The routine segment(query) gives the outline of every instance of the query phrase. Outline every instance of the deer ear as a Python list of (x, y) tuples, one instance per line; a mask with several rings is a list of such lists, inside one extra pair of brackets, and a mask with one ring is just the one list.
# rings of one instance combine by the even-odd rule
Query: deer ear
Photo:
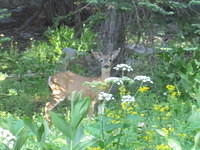
[(121, 48), (118, 48), (118, 50), (112, 52), (112, 56), (111, 56), (113, 60), (118, 56), (121, 50)]
[(91, 52), (93, 56), (97, 59), (100, 59), (102, 55), (101, 52), (96, 52), (92, 50)]

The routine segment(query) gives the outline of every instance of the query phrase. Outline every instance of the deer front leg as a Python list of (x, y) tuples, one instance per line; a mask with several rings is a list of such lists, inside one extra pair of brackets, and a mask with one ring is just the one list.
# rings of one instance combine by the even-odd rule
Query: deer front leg
[(55, 95), (52, 94), (53, 100), (51, 101), (46, 103), (45, 108), (45, 114), (44, 118), (49, 122), (51, 121), (50, 117), (49, 112), (55, 108), (59, 103), (65, 99), (65, 96)]
[(95, 110), (97, 104), (96, 100), (92, 100), (88, 111), (88, 115), (89, 119), (92, 119), (94, 116), (96, 111)]

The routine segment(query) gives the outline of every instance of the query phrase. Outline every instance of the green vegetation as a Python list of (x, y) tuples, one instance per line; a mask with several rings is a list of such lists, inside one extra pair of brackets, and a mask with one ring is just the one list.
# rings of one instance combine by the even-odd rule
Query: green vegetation
[[(158, 13), (163, 15), (170, 20), (177, 20), (181, 32), (165, 43), (161, 40), (157, 39), (154, 44), (155, 49), (155, 53), (146, 55), (134, 53), (127, 57), (134, 59), (132, 67), (125, 64), (119, 65), (114, 68), (121, 76), (109, 78), (102, 83), (90, 83), (98, 89), (100, 85), (117, 89), (110, 93), (111, 89), (101, 92), (98, 97), (101, 108), (101, 112), (91, 119), (86, 116), (89, 105), (90, 99), (77, 92), (73, 93), (70, 98), (71, 102), (70, 105), (65, 102), (58, 106), (51, 114), (52, 122), (49, 124), (43, 119), (44, 105), (50, 98), (50, 93), (47, 83), (48, 77), (58, 71), (62, 57), (62, 48), (69, 47), (76, 49), (81, 52), (88, 52), (93, 48), (97, 47), (95, 41), (95, 34), (85, 26), (80, 37), (76, 39), (74, 30), (68, 27), (62, 26), (55, 29), (50, 28), (44, 35), (47, 40), (41, 41), (33, 40), (31, 46), (27, 48), (24, 52), (19, 51), (13, 43), (9, 48), (3, 47), (3, 43), (12, 40), (2, 35), (0, 38), (1, 53), (0, 54), (0, 149), (3, 150), (111, 150), (200, 150), (200, 96), (200, 56), (199, 33), (200, 25), (198, 21), (194, 23), (194, 17), (187, 18), (184, 24), (181, 23), (181, 17), (169, 18), (176, 13), (176, 9), (186, 9), (193, 5), (199, 4), (199, 1), (193, 0), (188, 4), (171, 1), (156, 0), (154, 4), (149, 1), (144, 0), (137, 3), (137, 8), (141, 9), (144, 7), (153, 12), (152, 21), (157, 20), (155, 24), (160, 21)], [(149, 27), (150, 23), (144, 22), (146, 28), (141, 27), (136, 30), (142, 32), (139, 40), (137, 36), (128, 32), (128, 43), (136, 43), (140, 40), (144, 45), (149, 36), (144, 30)], [(107, 4), (107, 6), (116, 5), (113, 1), (105, 1), (87, 0), (92, 4), (96, 5), (101, 4)], [(128, 1), (118, 5), (119, 10), (132, 11)], [(165, 32), (162, 24), (155, 33), (155, 37), (159, 35), (165, 36)], [(73, 68), (79, 73), (83, 73), (83, 69), (78, 65)], [(139, 21), (136, 27), (142, 23), (139, 16), (137, 16)], [(167, 6), (170, 10), (165, 10), (163, 6)], [(93, 16), (96, 23), (99, 20)]]
[[(50, 94), (47, 84), (47, 77), (51, 74), (55, 72), (55, 68), (59, 65), (59, 60), (62, 54), (60, 49), (66, 46), (70, 46), (79, 49), (73, 45), (74, 38), (68, 39), (70, 41), (63, 44), (54, 40), (60, 38), (60, 33), (67, 32), (68, 35), (73, 35), (73, 30), (62, 27), (59, 29), (46, 32), (49, 41), (33, 41), (33, 45), (24, 52), (18, 53), (13, 49), (1, 53), (0, 60), (2, 73), (0, 75), (0, 93), (1, 101), (0, 106), (1, 110), (0, 114), (1, 116), (0, 125), (2, 129), (9, 130), (15, 138), (14, 141), (13, 149), (53, 149), (65, 149), (74, 150), (78, 149), (95, 150), (130, 150), (134, 149), (165, 150), (177, 150), (181, 149), (186, 150), (190, 149), (195, 150), (199, 150), (199, 133), (200, 125), (198, 121), (200, 104), (199, 99), (199, 58), (200, 54), (198, 45), (185, 44), (185, 42), (174, 42), (170, 47), (166, 48), (155, 56), (146, 56), (157, 60), (152, 66), (141, 73), (141, 69), (149, 64), (136, 64), (133, 66), (133, 76), (130, 72), (128, 77), (124, 76), (127, 71), (122, 71), (122, 78), (115, 78), (107, 79), (106, 84), (115, 84), (119, 88), (118, 92), (112, 95), (114, 99), (102, 104), (106, 109), (92, 121), (84, 118), (88, 105), (83, 103), (89, 101), (80, 96), (80, 94), (72, 94), (72, 100), (77, 99), (78, 104), (72, 103), (71, 109), (74, 111), (62, 109), (66, 107), (59, 106), (59, 112), (70, 115), (61, 116), (52, 112), (52, 126), (49, 128), (46, 121), (43, 120), (41, 115), (42, 109)], [(1, 149), (9, 149), (9, 146), (2, 143)], [(138, 55), (134, 59), (146, 59), (145, 57)], [(151, 78), (144, 76), (135, 77), (141, 74), (150, 76)], [(84, 109), (82, 113), (79, 108)], [(105, 94), (102, 99), (106, 99)], [(132, 69), (125, 68), (129, 71)], [(126, 101), (122, 102), (123, 98)], [(32, 76), (25, 76), (30, 74)]]
[[(94, 44), (95, 36), (88, 28), (84, 29), (83, 33), (80, 39), (76, 39), (74, 36), (74, 30), (67, 27), (60, 27), (62, 28), (51, 30), (53, 29), (49, 29), (45, 34), (47, 41), (32, 41), (32, 45), (27, 50), (23, 52), (19, 52), (18, 49), (11, 46), (11, 48), (4, 51), (0, 54), (0, 64), (1, 76), (3, 72), (9, 75), (7, 79), (1, 82), (0, 89), (0, 98), (1, 96), (0, 110), (9, 112), (14, 113), (16, 112), (22, 115), (26, 115), (31, 116), (36, 112), (41, 112), (41, 108), (48, 100), (49, 95), (50, 95), (47, 83), (48, 77), (58, 71), (60, 71), (55, 69), (61, 64), (62, 50), (65, 47), (72, 47), (80, 51), (87, 51), (93, 48)], [(83, 71), (75, 69), (78, 72), (83, 72)], [(13, 95), (12, 91), (16, 91)], [(81, 69), (81, 67), (78, 68)]]

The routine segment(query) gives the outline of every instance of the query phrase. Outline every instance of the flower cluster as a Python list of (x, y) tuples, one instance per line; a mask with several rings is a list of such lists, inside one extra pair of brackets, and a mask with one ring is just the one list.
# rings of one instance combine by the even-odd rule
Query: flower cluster
[(148, 142), (152, 142), (154, 136), (154, 132), (150, 130), (147, 130), (145, 133), (145, 137), (144, 135), (143, 139)]
[[(173, 85), (166, 85), (166, 89), (167, 89), (169, 94), (173, 97), (176, 97), (181, 95), (181, 92), (177, 90), (179, 89), (175, 88), (177, 87)], [(167, 93), (163, 93), (166, 95), (167, 95)]]
[(128, 102), (134, 102), (135, 100), (135, 98), (133, 96), (129, 95), (125, 95), (121, 97), (123, 98), (121, 100), (123, 103)]
[(105, 82), (112, 83), (116, 83), (118, 85), (122, 85), (123, 83), (122, 79), (118, 77), (108, 77), (110, 78), (106, 78), (105, 81)]
[(121, 96), (126, 95), (130, 95), (130, 91), (126, 89), (128, 88), (125, 87), (125, 85), (121, 85), (119, 88), (119, 92)]
[(16, 140), (16, 137), (14, 136), (13, 135), (10, 131), (2, 128), (0, 128), (0, 142), (8, 146), (9, 149), (13, 149), (14, 144)]
[(162, 130), (167, 137), (169, 134), (174, 132), (174, 128), (162, 128)]
[(119, 70), (130, 72), (133, 71), (132, 67), (126, 64), (117, 64), (113, 69), (118, 71)]
[(98, 100), (106, 100), (107, 101), (114, 100), (114, 99), (113, 95), (108, 93), (102, 92), (101, 91), (98, 95)]
[(156, 110), (161, 112), (165, 112), (169, 110), (170, 109), (169, 106), (164, 106), (156, 105), (156, 103), (153, 107), (155, 111)]
[(156, 129), (156, 132), (162, 136), (168, 136), (172, 133), (174, 132), (174, 128), (164, 128), (160, 129)]
[(135, 109), (134, 110), (135, 105), (131, 103), (121, 103), (121, 106), (122, 110), (126, 112), (127, 114), (136, 115), (138, 114)]
[(153, 80), (152, 82), (150, 78), (151, 77), (145, 76), (140, 75), (142, 76), (136, 76), (134, 79), (134, 80), (138, 80), (144, 82), (149, 82), (153, 84)]
[(113, 111), (109, 110), (106, 112), (106, 116), (112, 118), (111, 124), (112, 123), (113, 124), (117, 124), (121, 123), (122, 113), (119, 111), (115, 111), (111, 110)]

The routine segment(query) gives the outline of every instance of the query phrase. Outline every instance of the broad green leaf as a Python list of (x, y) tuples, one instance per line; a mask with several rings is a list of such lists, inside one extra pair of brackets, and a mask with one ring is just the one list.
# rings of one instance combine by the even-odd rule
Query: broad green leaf
[(68, 123), (67, 122), (63, 117), (61, 117), (57, 114), (53, 112), (50, 113), (51, 116), (53, 125), (58, 129), (66, 136), (71, 139), (72, 137), (71, 125)]
[(24, 122), (26, 126), (28, 126), (31, 131), (37, 136), (37, 127), (36, 126), (30, 118), (25, 118), (27, 119), (23, 119), (23, 123)]
[(195, 135), (194, 140), (195, 143), (194, 146), (192, 150), (199, 150), (200, 148), (200, 132), (199, 132)]
[(95, 139), (89, 139), (89, 140), (82, 142), (79, 143), (73, 147), (73, 150), (84, 150), (90, 146), (95, 144), (96, 142), (97, 144), (97, 140)]
[(29, 133), (27, 129), (26, 128), (22, 128), (19, 132), (18, 136), (17, 134), (17, 138), (14, 148), (14, 150), (20, 150), (25, 143), (29, 136)]
[(75, 129), (77, 128), (82, 120), (86, 115), (89, 107), (90, 102), (89, 98), (82, 98), (82, 94), (81, 93), (73, 92), (71, 96), (71, 100), (73, 104), (72, 103), (71, 114), (71, 126)]
[(196, 123), (200, 124), (199, 122), (200, 118), (200, 109), (198, 109), (194, 104), (192, 107), (192, 113), (188, 119), (188, 121), (192, 124)]

